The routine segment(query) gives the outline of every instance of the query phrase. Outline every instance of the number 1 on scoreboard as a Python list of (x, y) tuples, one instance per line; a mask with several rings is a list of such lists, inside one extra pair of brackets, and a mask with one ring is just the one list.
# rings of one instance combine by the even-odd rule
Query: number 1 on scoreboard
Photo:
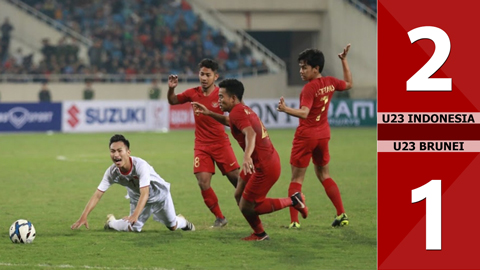
[(420, 187), (412, 190), (412, 203), (416, 203), (426, 199), (426, 250), (441, 250), (441, 184), (441, 180), (432, 180)]

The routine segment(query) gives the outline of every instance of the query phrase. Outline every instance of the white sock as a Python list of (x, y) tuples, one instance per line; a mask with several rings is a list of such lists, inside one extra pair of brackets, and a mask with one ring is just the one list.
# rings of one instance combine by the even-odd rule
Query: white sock
[(177, 225), (176, 230), (184, 228), (187, 226), (187, 220), (183, 217), (179, 217), (177, 216), (176, 222), (177, 220)]
[(126, 221), (122, 219), (118, 219), (120, 220), (114, 220), (109, 222), (109, 227), (115, 230), (120, 231), (131, 231), (131, 225)]

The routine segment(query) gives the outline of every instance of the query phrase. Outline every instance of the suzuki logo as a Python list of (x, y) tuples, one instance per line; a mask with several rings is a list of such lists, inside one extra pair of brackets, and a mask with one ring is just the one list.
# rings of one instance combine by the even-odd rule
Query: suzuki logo
[(77, 117), (78, 113), (80, 112), (78, 108), (74, 105), (67, 111), (70, 117), (69, 117), (68, 121), (67, 121), (72, 128), (73, 128), (79, 123), (79, 119)]

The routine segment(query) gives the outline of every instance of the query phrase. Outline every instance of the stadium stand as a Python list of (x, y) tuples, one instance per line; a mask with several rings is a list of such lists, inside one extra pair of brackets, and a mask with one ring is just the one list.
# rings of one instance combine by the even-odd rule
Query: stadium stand
[(131, 0), (127, 1), (119, 0), (96, 1), (92, 0), (79, 1), (69, 0), (62, 1), (50, 0), (21, 0), (37, 10), (93, 41), (88, 51), (88, 59), (81, 59), (78, 55), (78, 42), (75, 38), (66, 36), (55, 42), (46, 37), (42, 40), (43, 46), (41, 50), (43, 57), (39, 64), (33, 63), (31, 55), (23, 55), (14, 48), (1, 53), (0, 74), (73, 74), (94, 75), (96, 81), (102, 81), (102, 74), (118, 75), (117, 81), (131, 81), (136, 75), (177, 73), (180, 74), (193, 74), (197, 69), (196, 65), (203, 58), (213, 58), (218, 61), (223, 72), (240, 70), (257, 69), (259, 74), (268, 72), (268, 68), (264, 61), (254, 58), (248, 46), (228, 41), (222, 33), (203, 21), (201, 17), (194, 13), (191, 6), (184, 0)]

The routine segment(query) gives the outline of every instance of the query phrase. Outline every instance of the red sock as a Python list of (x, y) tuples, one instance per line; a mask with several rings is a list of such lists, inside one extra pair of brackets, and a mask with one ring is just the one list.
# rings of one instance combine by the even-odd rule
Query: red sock
[(260, 219), (258, 215), (245, 215), (244, 213), (244, 216), (247, 221), (250, 225), (252, 229), (253, 229), (255, 234), (260, 234), (264, 232), (265, 231), (262, 224)]
[(340, 193), (338, 187), (331, 177), (327, 179), (325, 179), (322, 183), (324, 187), (326, 193), (332, 202), (336, 209), (337, 213), (337, 215), (339, 215), (345, 212), (342, 201)]
[(215, 193), (212, 188), (210, 188), (206, 190), (202, 190), (201, 193), (204, 199), (204, 201), (206, 205), (214, 215), (218, 218), (224, 218), (224, 217), (221, 211), (218, 203), (218, 199)]
[[(297, 192), (301, 192), (302, 186), (302, 184), (297, 182), (291, 182), (288, 191), (288, 195), (289, 197), (293, 195), (293, 194)], [(299, 223), (298, 212), (294, 207), (290, 207), (289, 210), (290, 211), (291, 223), (295, 222)]]
[(262, 201), (263, 202), (257, 203), (257, 204), (254, 210), (255, 210), (258, 215), (260, 215), (270, 213), (287, 207), (292, 205), (292, 201), (291, 198), (267, 198)]

